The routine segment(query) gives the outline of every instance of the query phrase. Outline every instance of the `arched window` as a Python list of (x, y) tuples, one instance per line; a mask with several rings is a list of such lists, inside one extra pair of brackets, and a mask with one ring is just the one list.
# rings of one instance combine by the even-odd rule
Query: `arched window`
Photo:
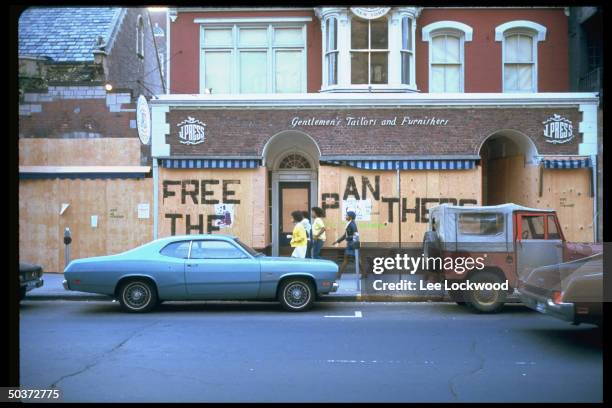
[(141, 15), (139, 15), (137, 21), (137, 45), (136, 49), (137, 55), (143, 58), (144, 58), (144, 21)]
[(464, 42), (472, 40), (472, 28), (462, 23), (454, 21), (440, 21), (428, 25), (423, 28), (423, 41), (429, 42), (429, 92), (464, 92), (464, 67), (465, 63), (464, 56)]
[(521, 21), (512, 21), (496, 27), (495, 31), (496, 41), (502, 41), (502, 51), (503, 71), (502, 76), (504, 92), (537, 92), (537, 42), (545, 40), (546, 32), (546, 27), (530, 21), (519, 20)]
[(293, 153), (288, 155), (281, 161), (279, 165), (279, 169), (310, 169), (311, 167), (310, 163), (305, 157), (297, 153)]

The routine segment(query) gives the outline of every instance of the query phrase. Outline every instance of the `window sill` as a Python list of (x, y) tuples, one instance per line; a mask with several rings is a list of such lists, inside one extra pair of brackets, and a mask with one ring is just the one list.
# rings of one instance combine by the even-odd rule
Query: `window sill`
[(420, 92), (415, 86), (401, 85), (357, 85), (343, 86), (333, 85), (321, 89), (319, 92), (324, 93), (340, 93), (344, 92), (357, 93), (378, 93), (387, 92), (392, 93), (403, 92), (405, 93)]

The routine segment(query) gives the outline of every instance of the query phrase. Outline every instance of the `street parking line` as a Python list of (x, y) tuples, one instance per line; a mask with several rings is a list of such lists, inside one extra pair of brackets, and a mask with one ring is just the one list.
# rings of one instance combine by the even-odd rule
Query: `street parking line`
[(355, 311), (353, 316), (345, 315), (327, 315), (323, 317), (330, 318), (362, 318), (362, 312), (360, 311)]

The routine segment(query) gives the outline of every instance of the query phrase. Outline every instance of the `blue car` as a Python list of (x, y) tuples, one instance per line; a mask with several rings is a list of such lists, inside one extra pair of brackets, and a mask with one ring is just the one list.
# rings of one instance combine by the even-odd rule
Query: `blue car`
[(120, 254), (74, 260), (64, 270), (64, 289), (69, 290), (105, 294), (118, 299), (124, 310), (130, 312), (148, 312), (164, 301), (185, 300), (278, 300), (285, 309), (291, 311), (303, 311), (309, 309), (318, 295), (328, 294), (337, 290), (338, 267), (333, 261), (266, 256), (253, 250), (235, 237), (218, 234), (175, 236), (160, 239)]

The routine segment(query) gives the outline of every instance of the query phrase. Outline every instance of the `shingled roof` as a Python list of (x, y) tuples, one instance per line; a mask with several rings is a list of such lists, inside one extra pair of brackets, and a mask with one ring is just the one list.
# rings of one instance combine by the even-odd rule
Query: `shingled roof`
[(40, 7), (26, 9), (20, 16), (18, 30), (19, 56), (49, 57), (56, 62), (94, 62), (93, 51), (98, 49), (97, 43), (99, 37), (103, 37), (104, 43), (108, 43), (120, 16), (121, 8), (115, 7), (56, 7), (52, 8)]

